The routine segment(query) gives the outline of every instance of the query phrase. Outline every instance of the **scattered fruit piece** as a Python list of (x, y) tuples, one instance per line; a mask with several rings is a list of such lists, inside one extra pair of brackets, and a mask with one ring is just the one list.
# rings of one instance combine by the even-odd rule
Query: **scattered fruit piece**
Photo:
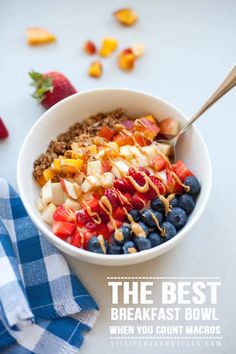
[(97, 61), (93, 62), (90, 65), (88, 73), (91, 77), (97, 78), (101, 77), (103, 69), (102, 66), (101, 62)]
[(0, 141), (1, 139), (5, 139), (7, 138), (9, 134), (7, 129), (1, 117), (0, 120)]
[(131, 48), (127, 48), (120, 53), (118, 57), (118, 64), (120, 69), (127, 71), (131, 71), (134, 67), (135, 63), (135, 59), (136, 59), (134, 54)]
[(137, 22), (138, 18), (134, 11), (130, 8), (123, 8), (114, 12), (113, 14), (117, 21), (121, 24), (125, 26), (131, 26), (133, 25)]
[(68, 79), (62, 74), (58, 72), (50, 72), (43, 74), (33, 71), (28, 73), (33, 81), (32, 85), (36, 88), (32, 96), (34, 98), (39, 102), (47, 109), (51, 107), (58, 102), (67, 97), (76, 93), (77, 92)]
[(133, 44), (131, 47), (131, 49), (133, 53), (137, 59), (141, 57), (142, 55), (143, 57), (144, 51), (144, 45), (141, 43), (136, 43), (138, 44)]
[(97, 51), (97, 49), (95, 45), (92, 41), (89, 40), (85, 42), (83, 46), (84, 52), (89, 55), (94, 55)]
[(38, 45), (51, 43), (56, 41), (56, 37), (45, 29), (36, 27), (34, 28), (28, 28), (26, 32), (27, 32), (27, 41), (29, 45)]
[(118, 45), (118, 41), (116, 39), (112, 38), (104, 38), (102, 44), (101, 49), (99, 51), (99, 55), (103, 57), (107, 57), (111, 55), (110, 54), (116, 50)]

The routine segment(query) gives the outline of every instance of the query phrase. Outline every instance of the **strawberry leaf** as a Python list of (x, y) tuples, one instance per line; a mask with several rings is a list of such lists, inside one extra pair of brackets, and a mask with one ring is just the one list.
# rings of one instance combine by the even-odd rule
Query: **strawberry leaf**
[(40, 74), (42, 73), (35, 72), (33, 69), (29, 74), (30, 78), (33, 80), (31, 84), (31, 85), (35, 87), (35, 90), (31, 97), (35, 98), (38, 102), (42, 102), (46, 96), (45, 94), (48, 92), (53, 92), (53, 86), (52, 79), (48, 76)]

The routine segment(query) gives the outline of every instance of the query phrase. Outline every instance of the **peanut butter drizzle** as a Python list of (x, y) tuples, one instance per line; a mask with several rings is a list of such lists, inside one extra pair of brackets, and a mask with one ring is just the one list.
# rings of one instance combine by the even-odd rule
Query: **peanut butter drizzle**
[(84, 199), (83, 200), (82, 198), (81, 203), (84, 204), (89, 215), (91, 216), (93, 220), (96, 224), (100, 224), (101, 223), (101, 219), (99, 215), (98, 214), (98, 213), (92, 211), (90, 207)]
[(110, 202), (106, 196), (102, 196), (100, 200), (99, 199), (99, 204), (102, 209), (108, 216), (115, 230), (117, 230), (117, 226), (115, 222), (113, 217), (112, 216), (112, 210), (113, 212), (112, 206)]
[(160, 226), (159, 220), (158, 220), (155, 215), (151, 210), (150, 212), (151, 214), (153, 219), (155, 222), (158, 229), (162, 234), (163, 230)]
[(135, 222), (131, 215), (130, 215), (125, 207), (122, 208), (124, 212), (125, 212), (128, 219), (131, 225), (131, 229), (134, 234), (138, 237), (145, 237), (147, 236), (142, 228), (139, 224)]
[(176, 182), (180, 185), (188, 192), (189, 192), (190, 188), (190, 187), (182, 183), (177, 175), (174, 171), (169, 172), (171, 173), (171, 174), (174, 178)]
[(98, 235), (98, 237), (97, 237), (99, 241), (101, 248), (104, 254), (106, 254), (106, 248), (105, 247), (103, 235)]

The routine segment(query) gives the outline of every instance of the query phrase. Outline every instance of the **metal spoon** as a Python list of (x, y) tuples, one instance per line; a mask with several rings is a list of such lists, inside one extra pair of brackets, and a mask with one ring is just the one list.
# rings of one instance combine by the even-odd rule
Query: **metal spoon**
[(172, 149), (171, 155), (174, 162), (176, 161), (176, 154), (177, 144), (179, 140), (179, 138), (185, 134), (195, 121), (206, 111), (216, 102), (236, 85), (236, 66), (235, 64), (233, 68), (230, 72), (219, 87), (205, 103), (195, 115), (183, 126), (177, 135), (173, 138), (169, 140), (165, 140), (163, 139), (158, 141), (158, 143), (163, 143), (171, 145), (171, 151)]

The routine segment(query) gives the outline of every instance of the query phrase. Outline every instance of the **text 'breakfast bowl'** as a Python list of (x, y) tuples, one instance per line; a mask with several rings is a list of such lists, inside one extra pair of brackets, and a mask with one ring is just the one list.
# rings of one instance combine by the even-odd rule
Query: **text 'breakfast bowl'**
[[(17, 174), (19, 192), (26, 210), (36, 226), (49, 241), (62, 251), (81, 260), (91, 263), (105, 265), (128, 265), (146, 261), (163, 254), (177, 244), (183, 237), (189, 233), (205, 208), (211, 189), (211, 163), (207, 147), (196, 128), (192, 128), (183, 138), (177, 153), (176, 163), (170, 163), (168, 147), (158, 143), (158, 139), (177, 133), (178, 129), (187, 120), (184, 115), (168, 103), (154, 96), (141, 92), (124, 89), (99, 89), (76, 94), (63, 100), (44, 113), (31, 129), (24, 142), (18, 159)], [(39, 156), (47, 151), (47, 155)]]

